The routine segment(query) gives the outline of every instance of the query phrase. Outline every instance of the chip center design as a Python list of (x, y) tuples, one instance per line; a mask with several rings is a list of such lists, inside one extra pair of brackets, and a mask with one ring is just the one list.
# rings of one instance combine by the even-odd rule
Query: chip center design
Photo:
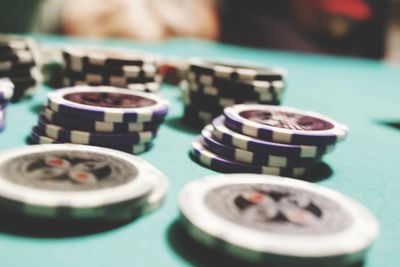
[(273, 111), (248, 110), (242, 111), (239, 115), (244, 118), (255, 122), (273, 127), (295, 130), (306, 131), (317, 131), (333, 129), (334, 125), (327, 121), (317, 118), (311, 116), (307, 116), (300, 114), (288, 112), (280, 111)]
[(1, 166), (0, 175), (9, 181), (23, 186), (46, 190), (67, 191), (82, 191), (95, 190), (113, 187), (127, 183), (131, 181), (137, 177), (138, 171), (135, 167), (121, 159), (110, 155), (104, 155), (92, 152), (61, 151), (56, 152), (38, 153), (16, 157), (7, 161)]
[(136, 108), (152, 106), (157, 104), (154, 100), (136, 95), (115, 93), (111, 93), (101, 92), (102, 93), (94, 92), (85, 92), (83, 93), (73, 93), (65, 95), (64, 98), (69, 101), (81, 104), (92, 106), (104, 107), (109, 108)]

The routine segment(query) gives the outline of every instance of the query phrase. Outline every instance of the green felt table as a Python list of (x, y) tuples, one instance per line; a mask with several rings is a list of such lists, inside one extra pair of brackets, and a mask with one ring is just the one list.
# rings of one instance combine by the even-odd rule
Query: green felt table
[[(400, 128), (400, 69), (377, 61), (301, 54), (251, 49), (195, 40), (177, 39), (158, 44), (135, 43), (119, 40), (87, 41), (50, 36), (38, 36), (44, 45), (88, 44), (143, 49), (162, 55), (191, 56), (225, 59), (236, 59), (283, 67), (288, 70), (288, 87), (283, 101), (284, 105), (320, 112), (348, 125), (350, 129), (349, 136), (335, 151), (324, 158), (326, 164), (325, 177), (314, 182), (343, 193), (359, 201), (371, 210), (377, 216), (381, 229), (380, 235), (363, 264), (368, 267), (400, 266), (399, 242), (400, 238), (400, 200)], [(0, 266), (86, 266), (181, 266), (242, 265), (240, 263), (197, 245), (186, 236), (176, 221), (178, 217), (177, 196), (184, 185), (192, 180), (216, 173), (191, 161), (188, 155), (191, 141), (198, 134), (180, 122), (183, 109), (177, 88), (166, 85), (162, 89), (164, 95), (172, 102), (171, 109), (166, 122), (162, 127), (152, 150), (140, 156), (164, 172), (170, 180), (170, 188), (166, 202), (159, 210), (126, 224), (101, 231), (91, 231), (70, 235), (66, 234), (48, 235), (44, 232), (29, 231), (31, 225), (18, 222), (18, 227), (3, 223), (7, 215), (0, 213)], [(37, 121), (39, 109), (44, 102), (49, 88), (43, 87), (33, 98), (14, 103), (7, 108), (7, 129), (0, 134), (0, 150), (28, 145), (26, 140), (31, 128)]]

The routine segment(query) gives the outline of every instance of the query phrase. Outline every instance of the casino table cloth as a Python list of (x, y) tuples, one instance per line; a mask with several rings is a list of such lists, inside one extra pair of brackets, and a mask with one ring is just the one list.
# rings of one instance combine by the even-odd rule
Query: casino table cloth
[[(400, 141), (400, 68), (372, 60), (301, 54), (245, 48), (191, 39), (176, 39), (158, 44), (136, 43), (124, 40), (87, 40), (50, 36), (36, 36), (43, 45), (56, 47), (72, 44), (143, 49), (160, 55), (186, 57), (196, 56), (217, 59), (229, 59), (253, 62), (268, 66), (280, 66), (289, 72), (287, 79), (288, 87), (283, 100), (283, 105), (319, 112), (347, 125), (350, 130), (347, 139), (337, 147), (334, 152), (324, 157), (324, 165), (313, 173), (312, 181), (345, 194), (359, 201), (373, 212), (380, 223), (380, 234), (362, 266), (369, 267), (392, 267), (399, 265), (400, 213), (398, 196), (400, 191)], [(241, 262), (229, 258), (195, 243), (186, 235), (177, 220), (179, 216), (177, 197), (183, 186), (190, 181), (216, 173), (193, 162), (188, 155), (192, 141), (199, 132), (184, 125), (181, 121), (183, 109), (179, 91), (175, 86), (163, 84), (162, 92), (171, 102), (171, 109), (153, 148), (138, 156), (148, 161), (167, 175), (171, 183), (166, 201), (160, 209), (126, 224), (109, 228), (100, 229), (95, 225), (76, 231), (52, 232), (36, 226), (7, 218), (7, 214), (0, 214), (0, 265), (5, 266), (165, 266), (243, 266)], [(46, 95), (51, 89), (44, 86), (34, 97), (10, 105), (7, 109), (7, 129), (0, 134), (0, 150), (28, 145), (27, 140), (32, 126), (36, 124), (42, 105), (46, 99)]]

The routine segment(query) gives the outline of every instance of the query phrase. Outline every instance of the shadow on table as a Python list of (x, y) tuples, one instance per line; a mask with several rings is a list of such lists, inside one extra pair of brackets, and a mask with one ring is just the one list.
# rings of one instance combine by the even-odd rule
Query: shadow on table
[(113, 230), (117, 228), (121, 227), (130, 223), (134, 223), (140, 216), (132, 216), (132, 219), (121, 222), (90, 220), (81, 221), (44, 219), (40, 218), (35, 218), (22, 215), (9, 211), (1, 209), (0, 232), (2, 233), (19, 236), (40, 237), (52, 238), (84, 236)]
[(195, 135), (200, 134), (201, 130), (204, 127), (200, 126), (192, 126), (184, 122), (181, 117), (176, 117), (172, 118), (168, 118), (165, 122), (165, 125), (170, 126), (168, 127), (174, 128), (187, 133)]
[[(316, 182), (321, 181), (327, 179), (332, 176), (333, 172), (333, 171), (329, 165), (323, 162), (321, 162), (308, 169), (305, 174), (301, 177), (298, 179), (310, 182)], [(191, 160), (196, 163), (204, 167), (204, 168), (213, 169), (206, 165), (201, 162), (196, 158), (193, 156), (191, 152), (187, 152)], [(240, 171), (236, 169), (230, 170), (214, 169), (216, 171), (223, 173), (239, 173)]]
[(381, 125), (388, 126), (394, 128), (398, 130), (400, 130), (400, 120), (378, 120), (377, 123)]
[[(209, 248), (204, 245), (197, 242), (189, 236), (182, 225), (179, 220), (175, 220), (168, 229), (167, 236), (168, 241), (174, 252), (192, 265), (198, 267), (202, 266), (213, 267), (229, 266), (230, 267), (269, 267), (289, 267), (289, 265), (275, 265), (264, 263), (256, 264), (247, 262), (238, 258), (234, 258), (217, 250)], [(364, 266), (364, 262), (360, 262), (349, 267), (360, 267)]]
[(32, 113), (39, 114), (43, 111), (44, 107), (44, 105), (42, 104), (37, 104), (35, 105), (30, 107), (30, 110)]

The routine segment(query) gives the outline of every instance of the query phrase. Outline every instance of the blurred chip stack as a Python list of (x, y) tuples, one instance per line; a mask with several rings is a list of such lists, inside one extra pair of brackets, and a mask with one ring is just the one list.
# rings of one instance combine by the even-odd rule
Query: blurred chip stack
[(152, 93), (158, 93), (160, 90), (161, 77), (159, 74), (158, 66), (156, 58), (144, 53), (140, 52), (119, 49), (115, 50), (100, 48), (74, 48), (63, 48), (62, 55), (64, 62), (64, 70), (63, 85), (66, 87), (77, 85), (90, 85), (95, 86), (102, 85), (106, 85), (133, 90)]
[(18, 100), (25, 96), (30, 95), (36, 90), (43, 79), (40, 69), (40, 58), (37, 43), (32, 38), (13, 35), (0, 35), (0, 78), (8, 78), (14, 85), (14, 92), (12, 98), (13, 101)]
[(281, 101), (286, 85), (284, 79), (285, 71), (277, 68), (269, 68), (247, 65), (232, 64), (200, 60), (196, 59), (189, 62), (185, 78), (181, 83), (181, 87), (185, 106), (184, 111), (184, 122), (196, 127), (210, 123), (212, 119), (221, 114), (224, 108), (232, 105), (244, 103), (258, 103), (272, 105), (279, 105)]
[(138, 154), (150, 149), (169, 108), (169, 102), (158, 95), (107, 86), (88, 86), (83, 85), (57, 90), (48, 94), (48, 104), (40, 115), (38, 125), (33, 128), (31, 134), (31, 142), (39, 144), (70, 143), (104, 147), (118, 150), (133, 154)]
[(7, 78), (4, 78), (0, 79), (0, 132), (5, 129), (6, 123), (6, 108), (9, 101), (12, 98), (14, 90), (14, 86), (12, 82)]

